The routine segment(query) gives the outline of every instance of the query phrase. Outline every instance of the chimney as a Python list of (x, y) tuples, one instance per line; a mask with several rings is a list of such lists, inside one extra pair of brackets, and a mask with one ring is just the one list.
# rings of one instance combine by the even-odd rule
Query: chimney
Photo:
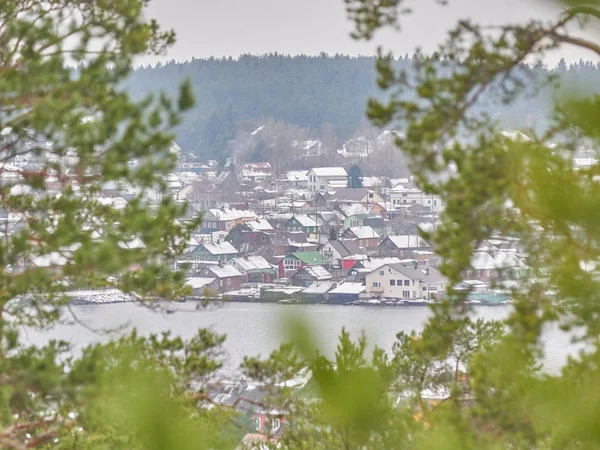
[(425, 268), (425, 274), (428, 275), (429, 275), (429, 268), (427, 268), (429, 267)]

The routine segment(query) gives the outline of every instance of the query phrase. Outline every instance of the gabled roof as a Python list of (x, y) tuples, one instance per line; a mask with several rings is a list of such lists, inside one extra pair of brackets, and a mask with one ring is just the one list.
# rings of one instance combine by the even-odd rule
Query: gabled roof
[(265, 219), (255, 219), (257, 220), (245, 222), (245, 225), (249, 227), (252, 231), (273, 231), (273, 228), (271, 224)]
[(247, 272), (259, 270), (268, 270), (273, 268), (264, 257), (256, 255), (235, 258), (229, 263), (239, 267), (243, 271)]
[(295, 257), (304, 263), (308, 265), (319, 265), (328, 262), (328, 259), (316, 251), (311, 251), (307, 252), (294, 252), (290, 254)]
[(347, 177), (347, 173), (345, 169), (341, 167), (320, 167), (316, 168), (313, 168), (309, 171), (320, 177)]
[(349, 230), (356, 238), (361, 239), (379, 238), (379, 236), (372, 227), (368, 226), (360, 226), (356, 227), (352, 227), (348, 228), (344, 234)]
[(218, 243), (203, 243), (199, 245), (202, 246), (210, 253), (214, 255), (233, 254), (237, 254), (238, 252), (234, 246), (230, 242), (225, 241)]
[(335, 282), (330, 279), (323, 280), (316, 280), (316, 282), (311, 283), (307, 288), (302, 291), (302, 294), (324, 294), (328, 292), (335, 286)]
[(341, 284), (337, 287), (328, 292), (331, 294), (358, 294), (362, 293), (366, 291), (366, 286), (361, 283), (347, 282)]
[(220, 209), (210, 209), (209, 212), (218, 220), (222, 221), (226, 221), (235, 220), (243, 218), (255, 218), (257, 217), (255, 213), (251, 211), (226, 208)]
[(316, 280), (319, 281), (331, 280), (332, 276), (325, 268), (319, 265), (314, 266), (308, 266), (299, 270), (304, 271)]
[(308, 179), (308, 171), (306, 170), (292, 170), (294, 171), (290, 171), (286, 172), (286, 179), (291, 182), (292, 181), (307, 181)]
[(336, 252), (339, 253), (342, 258), (348, 256), (352, 255), (351, 254), (342, 243), (341, 241), (337, 240), (333, 241), (329, 241), (328, 244), (335, 249)]
[(436, 283), (447, 282), (447, 278), (442, 275), (438, 270), (428, 265), (416, 265), (394, 264), (387, 264), (383, 266), (375, 269), (371, 273), (386, 267), (388, 267), (406, 276), (411, 279), (425, 283)]
[(338, 210), (344, 214), (344, 216), (348, 217), (358, 215), (368, 215), (369, 211), (360, 203), (353, 203), (351, 204), (342, 204), (337, 206)]
[(216, 278), (222, 278), (231, 277), (242, 276), (242, 273), (237, 270), (234, 266), (230, 265), (225, 265), (221, 266), (208, 266), (202, 270), (211, 272)]
[(379, 268), (385, 265), (394, 264), (405, 262), (414, 261), (412, 260), (403, 260), (397, 257), (385, 257), (381, 258), (373, 258), (366, 260), (360, 261), (359, 264), (363, 267), (365, 272), (369, 272)]
[(342, 188), (335, 191), (330, 200), (330, 201), (335, 202), (358, 202), (364, 198), (369, 195), (369, 190), (365, 188)]
[(474, 252), (471, 261), (471, 267), (476, 270), (496, 269), (519, 268), (523, 268), (527, 266), (516, 256), (514, 252), (498, 250), (500, 251), (480, 251)]
[(308, 215), (302, 214), (297, 214), (292, 217), (292, 219), (296, 219), (296, 221), (298, 221), (302, 227), (314, 227), (318, 226), (317, 219)]
[(185, 281), (185, 285), (188, 286), (192, 287), (192, 289), (200, 289), (209, 285), (215, 281), (215, 278), (203, 277), (191, 277)]
[(400, 249), (413, 248), (424, 248), (429, 247), (428, 243), (418, 235), (399, 235), (395, 236), (386, 236), (396, 247)]

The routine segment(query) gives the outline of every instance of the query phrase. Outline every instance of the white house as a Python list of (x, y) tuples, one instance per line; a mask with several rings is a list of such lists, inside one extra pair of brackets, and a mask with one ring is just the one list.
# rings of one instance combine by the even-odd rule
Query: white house
[(429, 299), (431, 295), (444, 292), (449, 281), (434, 268), (427, 265), (412, 265), (408, 266), (400, 264), (387, 264), (368, 273), (365, 278), (367, 291), (370, 295), (375, 297), (394, 298), (406, 300), (425, 299)]
[(404, 185), (398, 185), (390, 190), (390, 201), (393, 207), (402, 207), (402, 205), (417, 204), (427, 208), (434, 212), (441, 212), (443, 209), (443, 204), (440, 196), (425, 193), (420, 189), (415, 187)]
[(321, 167), (317, 168), (312, 168), (308, 173), (308, 187), (310, 192), (327, 191), (328, 185), (332, 184), (347, 183), (348, 176), (346, 170), (341, 167)]

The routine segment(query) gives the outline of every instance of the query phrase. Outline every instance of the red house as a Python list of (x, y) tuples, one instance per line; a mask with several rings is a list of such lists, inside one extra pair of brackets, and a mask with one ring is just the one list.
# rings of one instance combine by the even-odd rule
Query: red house
[(305, 252), (294, 252), (289, 254), (278, 263), (279, 278), (288, 278), (305, 266), (314, 266), (328, 264), (328, 258), (315, 251), (307, 251)]

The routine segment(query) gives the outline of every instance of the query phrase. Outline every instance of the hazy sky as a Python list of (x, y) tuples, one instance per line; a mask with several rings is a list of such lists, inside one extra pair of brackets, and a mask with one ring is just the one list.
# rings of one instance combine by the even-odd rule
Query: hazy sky
[[(408, 2), (416, 11), (402, 20), (402, 31), (380, 33), (376, 42), (356, 42), (348, 36), (353, 24), (346, 18), (344, 0), (151, 0), (148, 14), (157, 19), (164, 27), (176, 29), (178, 42), (162, 60), (183, 60), (213, 56), (237, 56), (244, 53), (261, 54), (273, 52), (296, 54), (317, 54), (321, 52), (353, 54), (372, 54), (379, 42), (399, 54), (412, 53), (418, 45), (426, 51), (432, 50), (444, 37), (447, 30), (460, 18), (471, 18), (483, 24), (495, 24), (513, 22), (523, 22), (534, 17), (546, 20), (557, 16), (561, 9), (547, 0), (449, 0), (449, 6), (441, 7), (433, 0), (413, 0)], [(577, 51), (570, 47), (548, 59), (548, 64), (555, 64), (561, 56), (571, 62), (580, 58), (598, 60), (593, 54)], [(157, 61), (153, 59), (140, 61), (144, 63)]]

